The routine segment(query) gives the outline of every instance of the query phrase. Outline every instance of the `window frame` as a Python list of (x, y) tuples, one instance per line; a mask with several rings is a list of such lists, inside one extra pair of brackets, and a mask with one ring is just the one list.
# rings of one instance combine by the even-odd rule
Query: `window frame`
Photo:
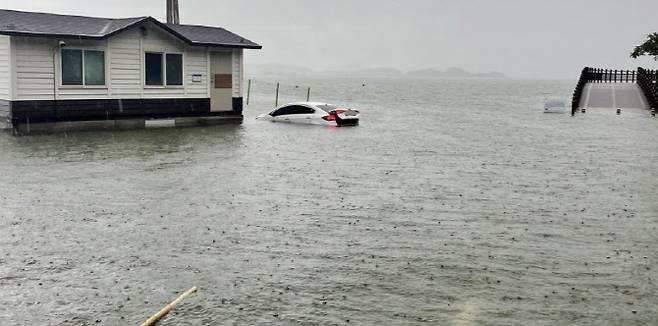
[[(60, 48), (58, 52), (57, 69), (58, 75), (58, 89), (78, 89), (82, 88), (95, 89), (108, 89), (108, 77), (109, 73), (108, 59), (107, 52), (105, 48), (97, 47), (68, 47), (64, 48)], [(63, 68), (62, 64), (63, 56), (62, 52), (68, 50), (81, 51), (82, 59), (82, 85), (67, 85), (63, 84)], [(103, 63), (104, 67), (103, 71), (104, 79), (104, 85), (86, 85), (85, 70), (85, 51), (102, 52), (103, 54)]]
[[(183, 89), (186, 83), (185, 76), (186, 69), (185, 68), (185, 53), (176, 51), (158, 51), (144, 50), (142, 56), (143, 54), (142, 75), (142, 84), (144, 89), (161, 89), (165, 88), (170, 89)], [(146, 54), (158, 54), (162, 56), (162, 71), (161, 75), (162, 79), (162, 85), (147, 85), (146, 80)], [(167, 54), (181, 55), (181, 85), (167, 85)]]

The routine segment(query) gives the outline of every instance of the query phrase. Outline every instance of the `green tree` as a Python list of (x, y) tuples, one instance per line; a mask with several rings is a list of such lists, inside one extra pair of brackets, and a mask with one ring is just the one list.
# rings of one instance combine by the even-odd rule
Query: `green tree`
[(636, 47), (635, 48), (631, 55), (632, 58), (637, 58), (641, 56), (649, 55), (654, 57), (654, 60), (658, 60), (658, 33), (653, 33), (648, 35), (648, 39), (642, 44)]

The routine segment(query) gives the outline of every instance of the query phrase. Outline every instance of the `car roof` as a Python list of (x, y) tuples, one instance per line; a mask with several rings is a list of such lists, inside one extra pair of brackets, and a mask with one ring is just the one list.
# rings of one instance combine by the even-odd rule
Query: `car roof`
[(316, 106), (326, 105), (330, 105), (332, 104), (321, 102), (291, 102), (293, 103), (288, 103), (281, 106), (281, 107), (293, 105), (299, 105)]

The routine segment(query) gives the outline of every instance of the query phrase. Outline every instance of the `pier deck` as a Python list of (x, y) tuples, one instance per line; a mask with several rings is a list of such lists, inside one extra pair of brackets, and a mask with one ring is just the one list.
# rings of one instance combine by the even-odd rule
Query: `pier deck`
[(651, 109), (639, 86), (634, 83), (609, 83), (605, 84), (599, 83), (588, 83), (584, 88), (579, 107), (587, 109), (593, 108), (626, 109)]
[(580, 108), (585, 110), (590, 108), (603, 109), (636, 109), (655, 110), (658, 106), (658, 71), (639, 68), (635, 71), (629, 70), (620, 70), (598, 69), (586, 67), (583, 70), (573, 95), (572, 106), (572, 115), (576, 113)]

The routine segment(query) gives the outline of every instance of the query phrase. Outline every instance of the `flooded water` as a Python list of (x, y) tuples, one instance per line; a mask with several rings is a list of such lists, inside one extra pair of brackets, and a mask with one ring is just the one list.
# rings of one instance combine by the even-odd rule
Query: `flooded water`
[(274, 106), (274, 84), (258, 81), (252, 85), (253, 93), (243, 126), (40, 135), (25, 137), (0, 135), (0, 325), (138, 325), (193, 285), (200, 289), (159, 324), (170, 325), (658, 325), (658, 166), (658, 121), (643, 111), (626, 111), (621, 115), (593, 110), (584, 115), (542, 114), (544, 97), (570, 97), (574, 81), (365, 80), (286, 81), (281, 101), (302, 100), (306, 91), (293, 85), (312, 85), (312, 98), (347, 105), (363, 111), (360, 127), (340, 128), (260, 122), (252, 118)]

